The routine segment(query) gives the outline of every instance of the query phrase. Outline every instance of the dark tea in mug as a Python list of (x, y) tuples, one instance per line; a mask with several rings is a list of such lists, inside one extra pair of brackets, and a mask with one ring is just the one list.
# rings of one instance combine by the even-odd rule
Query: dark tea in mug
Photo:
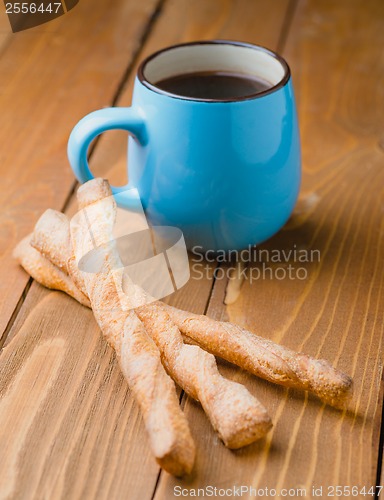
[(219, 100), (237, 99), (261, 93), (272, 87), (272, 84), (256, 76), (239, 73), (219, 71), (203, 71), (183, 74), (172, 76), (156, 82), (156, 86), (165, 91), (175, 95), (193, 98)]

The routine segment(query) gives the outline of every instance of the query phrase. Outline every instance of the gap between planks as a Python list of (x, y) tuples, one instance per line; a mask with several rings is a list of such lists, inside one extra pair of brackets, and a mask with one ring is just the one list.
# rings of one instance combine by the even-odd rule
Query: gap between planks
[(280, 36), (277, 43), (276, 50), (277, 53), (282, 54), (286, 45), (286, 44), (292, 24), (299, 1), (300, 0), (290, 0), (287, 9), (284, 21), (281, 29)]
[[(379, 442), (379, 446), (377, 460), (376, 482), (376, 486), (384, 485), (384, 470), (383, 466), (384, 450), (384, 373), (383, 371), (381, 382), (381, 386), (379, 394), (379, 401), (381, 401), (381, 413), (378, 417), (379, 435), (380, 435)], [(379, 495), (376, 489), (374, 500), (378, 500), (383, 495)]]

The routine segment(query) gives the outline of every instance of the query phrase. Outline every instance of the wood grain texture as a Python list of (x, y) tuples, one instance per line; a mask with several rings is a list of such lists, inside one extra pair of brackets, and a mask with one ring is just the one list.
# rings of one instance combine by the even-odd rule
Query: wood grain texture
[(117, 0), (112, 9), (108, 2), (83, 0), (71, 12), (45, 25), (11, 35), (11, 39), (0, 57), (0, 104), (2, 124), (0, 150), (0, 172), (2, 177), (0, 225), (0, 295), (8, 298), (0, 303), (0, 336), (3, 332), (27, 282), (27, 277), (17, 266), (11, 256), (11, 252), (17, 241), (30, 232), (37, 217), (48, 207), (62, 209), (73, 181), (73, 175), (68, 165), (66, 154), (66, 144), (71, 129), (82, 116), (91, 110), (111, 103), (120, 82), (140, 42), (143, 33), (157, 4), (157, 0), (148, 0), (140, 2)]
[[(380, 89), (384, 71), (381, 48), (384, 42), (382, 2), (333, 1), (308, 1), (299, 3), (285, 53), (292, 68), (298, 98), (303, 146), (304, 174), (302, 194), (294, 214), (284, 230), (260, 248), (271, 251), (275, 249), (288, 251), (293, 249), (320, 250), (321, 260), (304, 264), (308, 279), (255, 279), (244, 284), (238, 302), (224, 309), (225, 280), (216, 280), (207, 314), (219, 319), (228, 319), (297, 350), (328, 359), (355, 378), (355, 396), (351, 412), (342, 414), (321, 404), (307, 395), (271, 386), (223, 363), (222, 370), (226, 376), (246, 384), (271, 412), (275, 427), (266, 440), (236, 453), (230, 453), (211, 435), (203, 432), (204, 422), (194, 404), (187, 399), (185, 410), (197, 429), (199, 454), (196, 478), (189, 483), (170, 479), (159, 486), (158, 497), (167, 499), (175, 485), (191, 488), (213, 485), (223, 487), (241, 484), (280, 489), (304, 487), (309, 491), (312, 485), (375, 485), (382, 400), (379, 393), (383, 363), (382, 350), (384, 315), (383, 281), (384, 275), (382, 256), (384, 252), (383, 225), (384, 176), (379, 109), (383, 108), (384, 96)], [(252, 262), (248, 274), (262, 272), (263, 262)], [(267, 262), (274, 272), (281, 264)], [(373, 77), (368, 84), (365, 76), (372, 72)], [(291, 260), (291, 265), (304, 266)]]
[[(383, 188), (382, 83), (384, 77), (382, 13), (383, 5), (379, 0), (304, 1), (299, 4), (291, 31), (285, 22), (295, 2), (258, 0), (167, 0), (137, 60), (165, 45), (200, 38), (239, 38), (274, 48), (280, 43), (283, 25), (289, 36), (285, 53), (292, 68), (302, 130), (304, 167), (303, 194), (287, 227), (262, 248), (268, 250), (319, 249), (322, 260), (306, 264), (307, 280), (247, 280), (236, 303), (224, 308), (226, 279), (218, 279), (210, 297), (211, 280), (193, 280), (170, 299), (171, 304), (202, 313), (209, 299), (208, 314), (218, 319), (229, 319), (290, 347), (332, 360), (337, 366), (354, 375), (356, 384), (355, 413), (343, 414), (320, 405), (314, 398), (261, 381), (222, 362), (219, 370), (229, 378), (243, 383), (269, 410), (276, 426), (266, 440), (235, 452), (226, 449), (212, 430), (200, 406), (188, 399), (182, 399), (198, 451), (195, 475), (186, 482), (161, 474), (154, 498), (173, 498), (173, 487), (230, 487), (237, 484), (274, 488), (337, 484), (373, 484), (376, 474), (381, 406), (379, 392), (382, 367), (383, 309)], [(0, 491), (18, 497), (77, 498), (151, 498), (159, 470), (149, 453), (144, 427), (111, 350), (104, 343), (90, 313), (63, 294), (46, 291), (33, 282), (0, 358), (0, 449), (8, 449), (0, 471)], [(108, 6), (82, 1), (71, 13), (55, 21), (62, 38), (67, 31), (60, 24), (82, 6), (81, 20), (85, 17), (98, 28), (82, 33), (80, 24), (71, 19), (72, 49), (82, 40), (87, 46), (77, 55), (64, 55), (64, 40), (59, 48), (44, 49), (37, 27), (27, 36), (32, 58), (6, 91), (16, 97), (20, 88), (23, 112), (16, 113), (12, 100), (9, 113), (15, 117), (7, 131), (26, 141), (26, 148), (0, 149), (10, 165), (15, 158), (17, 169), (7, 177), (3, 194), (5, 206), (3, 244), (2, 272), (9, 274), (1, 319), (8, 320), (27, 276), (10, 264), (6, 253), (16, 239), (30, 228), (46, 205), (59, 208), (69, 193), (71, 177), (65, 158), (65, 145), (71, 126), (85, 113), (110, 102), (122, 69), (126, 68), (154, 4), (117, 3), (112, 13), (101, 15)], [(50, 81), (59, 101), (42, 113), (43, 123), (30, 133), (29, 123), (35, 123), (39, 105), (49, 98), (39, 93), (36, 70), (31, 81), (34, 92), (27, 99), (25, 77), (45, 50), (49, 50), (49, 68), (55, 68), (55, 54), (61, 54), (73, 75), (72, 90), (58, 91), (61, 80), (43, 69), (41, 81)], [(98, 175), (109, 176), (117, 184), (124, 182), (127, 135), (118, 132), (105, 134), (95, 149), (91, 164)], [(134, 73), (130, 74), (117, 105), (129, 105)], [(21, 56), (22, 41), (13, 41), (8, 48)], [(49, 130), (50, 142), (41, 133), (54, 121), (59, 128)], [(252, 262), (249, 271), (262, 269), (261, 262)], [(20, 165), (31, 157), (31, 166), (23, 172)], [(77, 89), (73, 106), (67, 102)], [(21, 186), (18, 198), (14, 196), (16, 186)], [(102, 38), (94, 52), (89, 48)], [(124, 43), (124, 52), (113, 51)], [(367, 74), (372, 75), (367, 93)], [(44, 180), (35, 182), (38, 171)], [(0, 80), (0, 103), (4, 84)], [(108, 59), (105, 74), (101, 64)], [(68, 213), (76, 209), (72, 201)]]
[(149, 498), (158, 475), (158, 466), (149, 453), (143, 423), (113, 354), (100, 334), (91, 312), (63, 294), (46, 290), (35, 284), (15, 324), (18, 334), (9, 340), (1, 355), (0, 398), (0, 444), (2, 452), (2, 466), (0, 470), (0, 498), (121, 498), (121, 492), (129, 492), (132, 499)]

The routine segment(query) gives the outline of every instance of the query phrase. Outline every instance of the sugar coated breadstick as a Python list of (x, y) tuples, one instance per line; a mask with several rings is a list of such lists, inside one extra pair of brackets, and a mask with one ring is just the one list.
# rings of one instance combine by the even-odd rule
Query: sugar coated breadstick
[(254, 374), (277, 384), (309, 391), (315, 394), (324, 402), (335, 407), (344, 408), (352, 394), (352, 379), (344, 373), (332, 367), (330, 363), (324, 360), (319, 360), (287, 348), (246, 330), (232, 323), (216, 321), (207, 317), (180, 310), (164, 304), (165, 308), (184, 335), (185, 341), (198, 344), (208, 351)]
[[(85, 280), (77, 278), (82, 284), (84, 293), (79, 290), (70, 278), (26, 242), (18, 250), (15, 256), (33, 277), (49, 287), (63, 290), (76, 298), (89, 296), (91, 301), (86, 297), (87, 305), (92, 305), (95, 317), (105, 337), (116, 352), (123, 373), (140, 407), (148, 434), (152, 451), (159, 465), (172, 474), (180, 477), (191, 472), (195, 456), (195, 448), (186, 419), (180, 407), (174, 383), (163, 368), (157, 348), (132, 310), (122, 311), (120, 307), (120, 300), (112, 275), (103, 272), (99, 277), (91, 273), (87, 277), (88, 288), (85, 290)], [(65, 243), (63, 236), (69, 229), (68, 220), (53, 210), (49, 210), (43, 214), (38, 223), (38, 231), (34, 234), (33, 241), (35, 247), (44, 249), (44, 253), (50, 255), (51, 260), (65, 268), (69, 250), (69, 245), (48, 245), (50, 239), (54, 239), (57, 231), (61, 232), (60, 240)], [(108, 308), (100, 307), (100, 303), (109, 303)], [(71, 287), (63, 279), (58, 280), (63, 274)], [(41, 267), (46, 273), (37, 272)], [(39, 263), (39, 267), (30, 263)]]
[[(136, 309), (136, 313), (160, 350), (162, 361), (168, 372), (177, 383), (192, 397), (201, 402), (213, 426), (228, 447), (237, 448), (247, 445), (265, 435), (271, 426), (271, 421), (265, 409), (249, 392), (245, 387), (224, 378), (218, 372), (214, 356), (196, 346), (192, 347), (183, 343), (181, 333), (163, 308), (155, 303), (150, 303)], [(104, 261), (109, 268), (110, 275), (115, 272), (114, 267), (121, 268), (118, 255), (111, 240), (116, 208), (111, 192), (106, 198), (106, 181), (96, 179), (81, 186), (78, 191), (79, 206), (83, 207), (84, 213), (71, 221), (70, 230), (77, 261), (93, 248), (105, 245)], [(133, 307), (137, 306), (136, 298), (145, 296), (144, 292), (134, 283), (130, 281), (125, 299)], [(92, 278), (92, 273), (83, 273), (88, 295), (97, 296), (94, 290), (99, 280)], [(104, 269), (100, 276), (108, 271)], [(91, 297), (92, 307), (94, 307), (94, 302)], [(95, 196), (99, 190), (100, 196)], [(92, 201), (87, 205), (88, 199)]]
[(47, 259), (38, 251), (29, 244), (33, 235), (29, 235), (21, 240), (14, 250), (13, 255), (27, 272), (31, 276), (39, 283), (48, 288), (62, 291), (74, 298), (83, 305), (90, 307), (90, 302), (87, 296), (78, 289), (71, 278)]

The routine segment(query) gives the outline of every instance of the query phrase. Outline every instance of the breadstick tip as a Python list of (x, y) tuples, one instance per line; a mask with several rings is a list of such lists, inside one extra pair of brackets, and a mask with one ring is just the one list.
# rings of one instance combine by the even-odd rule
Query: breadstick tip
[(79, 210), (100, 200), (107, 197), (112, 196), (112, 192), (108, 181), (104, 179), (100, 178), (95, 178), (78, 187), (77, 196)]

